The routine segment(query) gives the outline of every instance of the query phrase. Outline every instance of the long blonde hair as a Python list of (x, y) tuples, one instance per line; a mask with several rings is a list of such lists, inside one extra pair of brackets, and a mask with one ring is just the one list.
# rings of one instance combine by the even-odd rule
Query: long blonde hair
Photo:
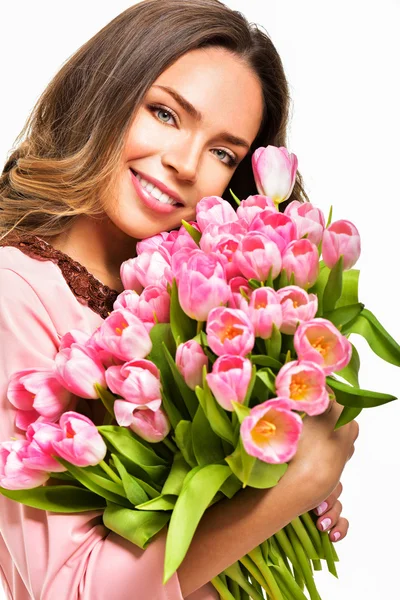
[[(230, 9), (218, 0), (169, 0), (167, 8), (164, 0), (144, 0), (121, 13), (87, 42), (66, 62), (41, 95), (18, 138), (0, 178), (0, 240), (11, 231), (50, 237), (65, 231), (77, 216), (85, 214), (95, 218), (101, 215), (120, 168), (120, 159), (126, 133), (147, 91), (162, 72), (188, 51), (211, 46), (225, 47), (247, 63), (258, 76), (263, 89), (264, 113), (260, 129), (247, 155), (237, 168), (222, 197), (232, 202), (229, 186), (240, 199), (257, 193), (251, 166), (251, 156), (257, 147), (270, 145), (285, 146), (290, 104), (289, 90), (281, 60), (270, 38), (258, 25), (250, 24), (240, 12)], [(299, 172), (290, 200), (308, 200)]]

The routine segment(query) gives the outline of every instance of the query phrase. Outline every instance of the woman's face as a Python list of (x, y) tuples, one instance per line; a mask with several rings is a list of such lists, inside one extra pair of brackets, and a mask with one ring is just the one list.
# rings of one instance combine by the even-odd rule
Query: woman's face
[[(262, 89), (257, 77), (250, 68), (223, 48), (209, 48), (187, 52), (159, 76), (147, 93), (128, 132), (123, 152), (121, 173), (117, 186), (117, 195), (106, 211), (109, 218), (120, 231), (137, 240), (179, 227), (183, 218), (187, 221), (194, 220), (196, 215), (195, 207), (203, 197), (214, 195), (221, 196), (228, 185), (238, 164), (246, 155), (259, 130), (263, 112)], [(155, 189), (144, 191), (135, 173), (156, 185)], [(166, 204), (161, 201), (174, 195), (181, 200), (180, 204)], [(161, 196), (156, 187), (167, 186), (167, 195), (158, 200), (153, 196)], [(187, 104), (186, 110), (182, 105), (174, 94), (179, 94)], [(243, 140), (226, 139), (227, 135)], [(171, 88), (170, 93), (160, 86)]]

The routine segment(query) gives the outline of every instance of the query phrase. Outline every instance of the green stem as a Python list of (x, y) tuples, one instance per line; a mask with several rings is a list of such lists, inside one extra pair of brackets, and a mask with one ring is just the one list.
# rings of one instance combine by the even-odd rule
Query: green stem
[(201, 321), (197, 321), (197, 328), (196, 332), (198, 336), (201, 332), (203, 327), (203, 322)]
[(322, 541), (322, 545), (324, 550), (327, 563), (329, 572), (336, 577), (338, 577), (336, 569), (332, 552), (332, 542), (330, 541), (328, 532), (321, 532)]
[(224, 570), (224, 574), (237, 584), (255, 600), (263, 600), (263, 595), (258, 592), (257, 588), (253, 587), (248, 581), (244, 575), (241, 569), (239, 562), (237, 561), (231, 565), (231, 566)]
[(274, 534), (274, 536), (278, 542), (282, 549), (284, 553), (285, 553), (292, 564), (294, 569), (301, 573), (301, 568), (297, 558), (296, 554), (290, 541), (284, 529)]
[(267, 583), (271, 591), (271, 595), (273, 600), (284, 600), (284, 599), (280, 590), (273, 575), (271, 570), (266, 563), (263, 557), (260, 547), (257, 547), (249, 553), (250, 558), (253, 560), (257, 567), (260, 571), (263, 577)]
[(321, 600), (321, 599), (316, 587), (308, 557), (307, 557), (294, 529), (289, 523), (285, 528), (287, 532), (292, 545), (297, 557), (305, 580), (306, 586), (309, 592), (311, 600)]
[(120, 484), (118, 485), (122, 485), (122, 481), (111, 468), (107, 464), (103, 459), (102, 461), (100, 461), (99, 465), (109, 476), (114, 482)]
[(313, 519), (311, 514), (307, 512), (300, 516), (300, 517), (310, 536), (312, 540), (313, 544), (317, 551), (318, 558), (324, 558), (321, 539), (320, 532), (317, 528), (315, 521)]
[(299, 517), (297, 517), (290, 522), (298, 536), (309, 559), (316, 560), (319, 558), (318, 554), (312, 542), (308, 533)]
[(165, 445), (175, 454), (178, 452), (178, 449), (172, 441), (167, 437), (165, 437), (164, 440), (162, 440)]
[(211, 582), (219, 594), (222, 600), (235, 600), (234, 596), (231, 593), (227, 587), (223, 582), (219, 576), (215, 576), (217, 577), (211, 579)]
[(241, 600), (240, 588), (239, 587), (238, 583), (232, 579), (228, 579), (228, 587), (235, 599), (236, 600)]
[(285, 592), (286, 596), (292, 600), (307, 600), (307, 598), (292, 576), (288, 576), (284, 571), (279, 568), (274, 568), (274, 570), (276, 577), (281, 589)]
[(261, 588), (263, 588), (269, 596), (272, 596), (270, 589), (268, 585), (264, 579), (260, 571), (249, 557), (249, 555), (246, 555), (239, 560), (245, 567), (256, 581), (260, 584)]

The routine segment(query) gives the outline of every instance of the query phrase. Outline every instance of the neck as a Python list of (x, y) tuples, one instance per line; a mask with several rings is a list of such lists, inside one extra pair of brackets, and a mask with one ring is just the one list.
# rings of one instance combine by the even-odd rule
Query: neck
[(123, 288), (120, 276), (120, 267), (123, 262), (136, 255), (136, 240), (121, 231), (106, 217), (98, 219), (82, 215), (76, 219), (71, 227), (66, 232), (47, 239), (55, 248), (63, 252), (84, 266), (91, 273), (104, 284), (120, 292)]

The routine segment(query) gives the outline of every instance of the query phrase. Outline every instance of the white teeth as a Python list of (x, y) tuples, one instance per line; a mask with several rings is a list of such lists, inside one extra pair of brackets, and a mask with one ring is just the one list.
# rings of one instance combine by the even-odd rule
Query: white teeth
[(147, 181), (138, 174), (136, 174), (136, 177), (140, 182), (143, 188), (147, 191), (160, 202), (164, 204), (170, 204), (174, 205), (179, 203), (176, 201), (167, 194), (162, 192), (162, 191), (151, 183)]

